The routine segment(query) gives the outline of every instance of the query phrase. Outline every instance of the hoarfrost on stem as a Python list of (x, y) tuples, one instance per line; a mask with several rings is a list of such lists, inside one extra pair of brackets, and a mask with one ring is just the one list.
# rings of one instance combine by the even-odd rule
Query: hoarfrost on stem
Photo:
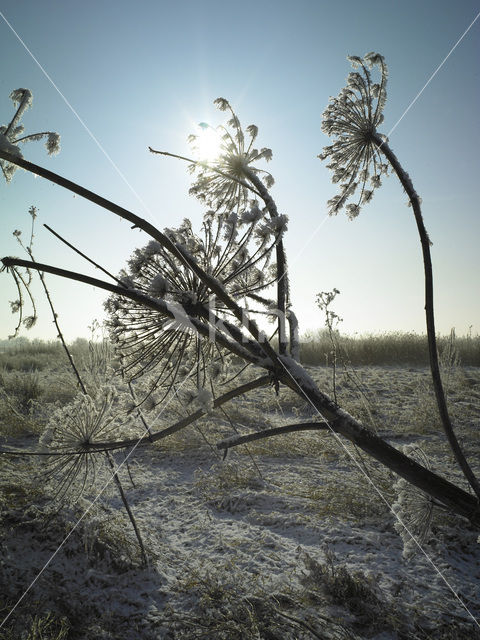
[[(23, 125), (20, 121), (25, 111), (32, 105), (33, 97), (31, 91), (27, 89), (20, 88), (11, 92), (10, 97), (16, 109), (16, 111), (8, 125), (4, 125), (0, 126), (0, 150), (5, 151), (13, 155), (18, 158), (24, 158), (18, 147), (18, 143), (23, 143), (31, 141), (37, 141), (46, 138), (45, 146), (49, 155), (57, 154), (60, 150), (60, 135), (54, 132), (48, 131), (25, 135), (23, 135), (25, 129)], [(7, 161), (0, 159), (0, 166), (7, 182), (10, 182), (18, 166)]]

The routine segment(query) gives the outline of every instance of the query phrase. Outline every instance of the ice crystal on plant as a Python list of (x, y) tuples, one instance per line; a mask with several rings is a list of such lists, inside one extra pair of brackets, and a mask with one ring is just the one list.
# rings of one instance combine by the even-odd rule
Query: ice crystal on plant
[(30, 329), (36, 324), (37, 318), (36, 316), (30, 315), (32, 316), (25, 317), (23, 321), (23, 325), (24, 325), (26, 329)]
[[(251, 192), (247, 185), (249, 171), (261, 178), (267, 189), (273, 185), (274, 181), (270, 173), (252, 165), (262, 159), (268, 161), (272, 159), (272, 151), (267, 148), (258, 149), (253, 146), (258, 133), (258, 128), (254, 125), (249, 125), (244, 133), (239, 120), (228, 101), (223, 98), (218, 98), (214, 103), (220, 110), (229, 112), (230, 116), (226, 126), (221, 125), (215, 129), (211, 129), (219, 138), (218, 145), (219, 151), (217, 157), (209, 161), (204, 161), (199, 157), (200, 163), (191, 166), (191, 171), (197, 173), (196, 179), (189, 192), (196, 196), (208, 206), (216, 211), (244, 211), (248, 201), (251, 196)], [(199, 136), (191, 135), (189, 139), (195, 152), (199, 147)]]
[[(45, 146), (49, 155), (55, 154), (60, 151), (60, 137), (58, 133), (48, 131), (27, 135), (23, 135), (24, 131), (24, 126), (19, 123), (25, 111), (32, 105), (33, 99), (31, 91), (27, 89), (20, 88), (11, 92), (10, 97), (16, 108), (16, 112), (8, 125), (0, 126), (0, 149), (20, 158), (23, 157), (18, 146), (19, 143), (24, 143), (30, 141), (37, 141), (46, 138)], [(0, 159), (0, 166), (7, 183), (11, 180), (18, 166), (5, 160)]]
[(150, 284), (149, 289), (149, 293), (154, 297), (159, 298), (163, 298), (167, 291), (168, 285), (167, 281), (163, 275), (159, 273), (153, 278)]
[[(213, 299), (210, 289), (185, 263), (180, 254), (176, 255), (165, 249), (157, 242), (150, 242), (145, 248), (135, 250), (129, 261), (127, 273), (123, 273), (121, 280), (125, 285), (151, 297), (164, 300), (175, 318), (127, 298), (112, 295), (106, 306), (110, 316), (109, 324), (110, 334), (122, 359), (123, 369), (130, 378), (137, 378), (150, 371), (154, 371), (153, 387), (163, 387), (165, 394), (175, 390), (175, 385), (188, 374), (195, 377), (195, 387), (202, 387), (211, 374), (208, 365), (214, 361), (221, 363), (226, 356), (225, 348), (198, 335), (190, 319), (194, 318), (206, 326), (216, 328), (216, 318), (222, 322), (239, 323), (231, 311), (218, 300)], [(276, 277), (266, 278), (273, 249), (286, 227), (286, 217), (260, 222), (258, 203), (254, 201), (242, 214), (208, 211), (204, 217), (201, 234), (194, 233), (190, 220), (185, 220), (178, 229), (165, 229), (165, 234), (177, 245), (187, 250), (201, 268), (218, 282), (233, 299), (251, 298), (258, 303), (258, 295), (274, 283)]]
[[(328, 201), (329, 212), (334, 215), (345, 206), (348, 200), (356, 193), (357, 202), (346, 206), (347, 215), (351, 219), (357, 217), (360, 211), (360, 206), (372, 200), (373, 190), (381, 185), (381, 175), (387, 172), (387, 166), (381, 160), (378, 148), (373, 140), (373, 134), (377, 134), (377, 127), (383, 122), (383, 110), (386, 100), (387, 68), (383, 56), (372, 52), (361, 58), (357, 56), (347, 57), (354, 68), (360, 70), (349, 73), (346, 86), (337, 97), (331, 99), (323, 114), (322, 131), (335, 140), (332, 145), (325, 147), (319, 158), (323, 160), (329, 160), (328, 168), (333, 171), (332, 182), (340, 184), (340, 193)], [(373, 82), (371, 70), (376, 66), (380, 74), (379, 82)], [(370, 183), (372, 189), (367, 188)]]
[(47, 479), (52, 481), (58, 499), (63, 498), (67, 494), (73, 498), (78, 498), (86, 488), (92, 485), (95, 479), (99, 453), (91, 449), (90, 445), (100, 442), (104, 442), (117, 438), (123, 427), (129, 422), (129, 418), (118, 410), (117, 391), (111, 385), (104, 385), (89, 394), (79, 393), (72, 402), (57, 409), (52, 415), (40, 440), (40, 444), (54, 455), (48, 457), (43, 470)]
[[(403, 555), (407, 560), (415, 554), (428, 537), (432, 520), (433, 506), (432, 498), (425, 493), (404, 479), (399, 477), (394, 486), (396, 497), (395, 501), (392, 505), (392, 510), (396, 517), (394, 528), (402, 539), (404, 547)], [(430, 469), (429, 461), (423, 450), (417, 445), (410, 444), (403, 447), (403, 452), (421, 464), (426, 468)]]
[(204, 388), (198, 388), (197, 393), (195, 400), (196, 405), (203, 411), (207, 413), (212, 413), (214, 406), (214, 401), (212, 393), (208, 389)]

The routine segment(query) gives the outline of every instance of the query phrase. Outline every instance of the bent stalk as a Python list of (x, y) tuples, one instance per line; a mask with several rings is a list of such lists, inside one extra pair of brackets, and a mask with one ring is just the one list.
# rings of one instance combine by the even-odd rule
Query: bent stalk
[(372, 139), (381, 153), (385, 155), (400, 181), (407, 194), (413, 210), (422, 248), (425, 279), (425, 308), (430, 366), (434, 390), (441, 421), (450, 446), (459, 465), (478, 499), (480, 500), (480, 485), (466, 459), (454, 432), (447, 405), (439, 366), (434, 314), (433, 273), (430, 246), (430, 240), (424, 224), (419, 197), (408, 174), (403, 169), (398, 159), (388, 144), (375, 132)]

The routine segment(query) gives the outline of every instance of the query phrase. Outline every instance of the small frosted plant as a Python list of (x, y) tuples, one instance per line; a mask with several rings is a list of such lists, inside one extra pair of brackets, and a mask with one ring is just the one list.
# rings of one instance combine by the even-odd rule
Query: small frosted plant
[[(56, 154), (60, 151), (60, 135), (54, 132), (43, 132), (32, 134), (24, 135), (24, 125), (20, 121), (25, 111), (32, 105), (33, 99), (32, 93), (27, 89), (20, 88), (11, 92), (10, 98), (17, 109), (9, 124), (0, 126), (0, 147), (17, 157), (22, 158), (22, 154), (18, 146), (19, 143), (24, 143), (30, 141), (37, 141), (46, 138), (45, 146), (49, 155)], [(10, 182), (17, 168), (16, 164), (0, 159), (0, 166), (7, 182)]]
[[(403, 553), (404, 558), (410, 559), (428, 539), (430, 535), (434, 504), (430, 496), (424, 492), (420, 491), (402, 478), (398, 478), (394, 485), (394, 489), (397, 497), (392, 505), (392, 511), (396, 517), (394, 524), (395, 529), (402, 539), (404, 548)], [(430, 468), (429, 461), (423, 449), (416, 445), (405, 445), (402, 450), (410, 457), (422, 463), (426, 468)]]
[[(33, 277), (33, 271), (27, 267), (24, 271), (18, 268), (12, 268), (12, 276), (14, 280), (18, 294), (18, 298), (10, 303), (12, 313), (19, 313), (18, 321), (13, 335), (8, 338), (13, 338), (17, 336), (22, 325), (28, 329), (32, 328), (36, 323), (37, 319), (37, 314), (35, 300), (31, 293), (30, 288)], [(12, 233), (26, 254), (33, 259), (32, 246), (33, 248), (34, 228), (35, 222), (37, 215), (37, 207), (31, 206), (28, 210), (32, 220), (31, 227), (30, 238), (27, 244), (23, 243), (21, 230), (17, 229)], [(32, 314), (24, 317), (25, 297), (22, 291), (26, 291), (32, 306)]]
[(325, 314), (325, 325), (327, 328), (329, 338), (331, 345), (332, 369), (332, 379), (334, 399), (337, 403), (337, 387), (336, 382), (337, 360), (338, 351), (337, 336), (338, 332), (337, 327), (340, 322), (342, 322), (342, 318), (334, 311), (330, 307), (330, 306), (340, 292), (338, 289), (334, 288), (331, 292), (320, 292), (317, 296), (316, 302), (318, 306)]
[(92, 451), (91, 445), (97, 442), (103, 442), (116, 439), (126, 423), (120, 418), (116, 404), (117, 391), (112, 386), (103, 386), (90, 394), (79, 393), (73, 401), (57, 410), (53, 413), (39, 442), (46, 452), (55, 454), (46, 459), (42, 472), (53, 482), (57, 499), (61, 500), (68, 494), (70, 498), (78, 498), (94, 483), (97, 471), (99, 453)]

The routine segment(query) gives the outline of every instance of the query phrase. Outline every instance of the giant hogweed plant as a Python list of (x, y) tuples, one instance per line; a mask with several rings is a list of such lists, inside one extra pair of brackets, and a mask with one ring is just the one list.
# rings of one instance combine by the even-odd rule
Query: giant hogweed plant
[[(249, 441), (301, 430), (330, 430), (339, 441), (343, 436), (428, 497), (427, 503), (450, 510), (480, 528), (479, 487), (454, 434), (446, 406), (438, 366), (433, 313), (433, 292), (429, 241), (423, 222), (419, 198), (408, 175), (377, 128), (381, 123), (386, 96), (387, 69), (382, 55), (370, 54), (349, 58), (357, 70), (349, 75), (346, 88), (330, 102), (323, 116), (323, 129), (334, 141), (320, 156), (329, 162), (342, 192), (328, 203), (332, 214), (345, 207), (350, 218), (358, 216), (361, 206), (370, 201), (384, 174), (395, 172), (408, 195), (418, 225), (424, 258), (427, 323), (433, 377), (439, 409), (450, 445), (472, 490), (468, 491), (430, 470), (419, 458), (405, 454), (372, 432), (323, 392), (298, 362), (297, 328), (289, 297), (286, 260), (282, 237), (286, 229), (286, 217), (279, 214), (270, 190), (274, 179), (256, 164), (271, 157), (271, 151), (253, 146), (259, 130), (253, 124), (244, 131), (228, 101), (219, 98), (216, 105), (230, 115), (227, 123), (213, 132), (221, 139), (220, 150), (215, 160), (187, 157), (151, 149), (155, 153), (186, 160), (195, 179), (191, 190), (208, 208), (199, 234), (187, 220), (177, 228), (161, 231), (145, 219), (62, 176), (24, 159), (9, 132), (12, 127), (1, 128), (0, 161), (43, 177), (121, 217), (146, 234), (145, 247), (134, 252), (125, 271), (116, 278), (99, 266), (108, 279), (99, 279), (48, 264), (11, 257), (2, 258), (3, 269), (13, 276), (20, 292), (17, 307), (22, 307), (21, 289), (30, 285), (22, 270), (50, 274), (96, 286), (108, 292), (108, 326), (119, 357), (119, 371), (130, 387), (135, 409), (144, 416), (146, 409), (176, 401), (181, 416), (165, 426), (164, 419), (150, 419), (129, 437), (119, 437), (111, 412), (115, 404), (108, 404), (108, 411), (96, 411), (94, 421), (85, 409), (69, 413), (60, 430), (51, 424), (54, 434), (42, 439), (56, 459), (57, 469), (85, 479), (100, 453), (122, 450), (128, 453), (174, 434), (232, 400), (262, 386), (287, 386), (316, 409), (320, 419), (231, 437), (216, 444), (222, 451)], [(264, 371), (245, 380), (227, 370), (232, 356), (246, 366)], [(278, 324), (274, 335), (267, 337), (255, 320), (257, 314), (271, 315)], [(371, 74), (378, 72), (379, 82), (374, 82)], [(291, 331), (284, 330), (288, 320)]]

